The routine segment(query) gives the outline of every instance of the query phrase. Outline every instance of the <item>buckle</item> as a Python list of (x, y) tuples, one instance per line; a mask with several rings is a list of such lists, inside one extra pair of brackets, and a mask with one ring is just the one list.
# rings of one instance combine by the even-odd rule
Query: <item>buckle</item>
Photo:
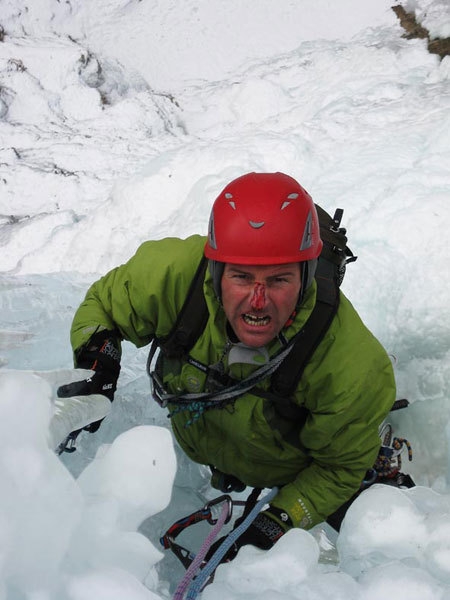
[(168, 403), (168, 399), (170, 395), (165, 391), (164, 385), (158, 374), (155, 371), (149, 372), (151, 384), (151, 392), (154, 399), (162, 408), (166, 408)]

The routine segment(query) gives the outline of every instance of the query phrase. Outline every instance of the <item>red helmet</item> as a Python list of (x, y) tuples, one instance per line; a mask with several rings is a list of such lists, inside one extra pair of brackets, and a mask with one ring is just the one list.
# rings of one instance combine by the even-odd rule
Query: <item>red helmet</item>
[(249, 173), (236, 179), (226, 186), (214, 202), (209, 223), (208, 239), (205, 248), (205, 255), (210, 260), (225, 263), (256, 265), (277, 264), (312, 261), (319, 256), (323, 245), (320, 236), (318, 217), (312, 198), (300, 185), (296, 180), (282, 173)]

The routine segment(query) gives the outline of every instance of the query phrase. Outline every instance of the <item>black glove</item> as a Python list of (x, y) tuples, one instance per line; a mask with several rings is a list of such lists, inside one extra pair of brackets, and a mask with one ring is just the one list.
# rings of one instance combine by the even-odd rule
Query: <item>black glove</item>
[[(245, 545), (252, 545), (265, 550), (270, 549), (287, 530), (292, 527), (292, 523), (289, 517), (284, 513), (273, 507), (270, 508), (272, 509), (259, 513), (249, 527), (237, 539), (221, 560), (222, 563), (229, 562), (234, 559), (241, 547)], [(212, 545), (207, 554), (205, 560), (209, 560), (218, 548), (228, 536), (223, 536)], [(283, 524), (281, 526), (270, 511), (280, 513)], [(235, 522), (233, 530), (243, 521), (242, 517)]]
[[(61, 386), (57, 390), (58, 397), (63, 398), (80, 395), (104, 394), (112, 403), (120, 371), (120, 345), (114, 331), (103, 330), (95, 333), (85, 345), (75, 352), (76, 367), (95, 371), (93, 375), (84, 380)], [(98, 430), (102, 420), (90, 424), (82, 429), (92, 433)]]
[(211, 473), (212, 471), (211, 480), (211, 485), (212, 487), (221, 491), (225, 494), (229, 494), (229, 493), (234, 491), (239, 492), (243, 492), (247, 486), (242, 482), (235, 476), (226, 474), (218, 470), (214, 466), (210, 465)]

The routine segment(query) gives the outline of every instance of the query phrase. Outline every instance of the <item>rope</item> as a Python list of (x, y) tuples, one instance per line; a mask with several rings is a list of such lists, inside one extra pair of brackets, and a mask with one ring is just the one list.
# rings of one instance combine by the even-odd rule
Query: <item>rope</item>
[(155, 372), (149, 372), (153, 385), (153, 394), (157, 400), (163, 407), (169, 404), (173, 404), (177, 406), (177, 411), (188, 410), (193, 406), (194, 410), (198, 408), (196, 403), (209, 401), (210, 403), (207, 408), (228, 402), (244, 394), (265, 378), (273, 374), (293, 348), (294, 342), (296, 338), (295, 337), (275, 356), (266, 364), (262, 366), (246, 378), (235, 383), (234, 384), (219, 391), (178, 394), (171, 394), (165, 391), (163, 385), (158, 376)]
[(230, 533), (216, 551), (210, 560), (200, 572), (189, 589), (186, 600), (195, 600), (210, 576), (215, 570), (227, 552), (235, 542), (248, 528), (266, 503), (273, 499), (278, 492), (278, 488), (274, 487), (267, 495), (260, 499), (239, 526)]
[(166, 402), (171, 405), (176, 405), (168, 417), (172, 417), (180, 412), (189, 411), (193, 413), (191, 418), (183, 425), (187, 427), (191, 425), (201, 417), (205, 410), (213, 408), (222, 408), (236, 398), (241, 396), (253, 388), (261, 381), (275, 372), (293, 347), (292, 342), (286, 348), (269, 362), (261, 367), (248, 377), (220, 391), (184, 394), (180, 395), (172, 395), (166, 394)]
[(182, 600), (186, 589), (191, 581), (194, 577), (204, 558), (207, 552), (217, 536), (218, 533), (224, 524), (229, 514), (229, 508), (226, 502), (225, 502), (219, 517), (215, 525), (206, 538), (194, 559), (189, 566), (183, 578), (179, 584), (173, 596), (173, 600)]

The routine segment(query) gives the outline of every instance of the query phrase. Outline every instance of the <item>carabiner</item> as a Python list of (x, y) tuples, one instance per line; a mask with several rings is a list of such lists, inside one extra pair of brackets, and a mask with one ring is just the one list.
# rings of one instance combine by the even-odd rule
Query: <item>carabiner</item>
[(211, 508), (212, 507), (223, 502), (227, 502), (227, 506), (228, 514), (226, 519), (224, 523), (228, 523), (232, 517), (233, 509), (233, 502), (232, 498), (228, 495), (222, 495), (206, 503), (202, 510), (205, 511), (209, 511), (210, 516), (208, 517), (207, 522), (212, 525), (216, 524), (218, 519), (215, 519), (212, 517)]

